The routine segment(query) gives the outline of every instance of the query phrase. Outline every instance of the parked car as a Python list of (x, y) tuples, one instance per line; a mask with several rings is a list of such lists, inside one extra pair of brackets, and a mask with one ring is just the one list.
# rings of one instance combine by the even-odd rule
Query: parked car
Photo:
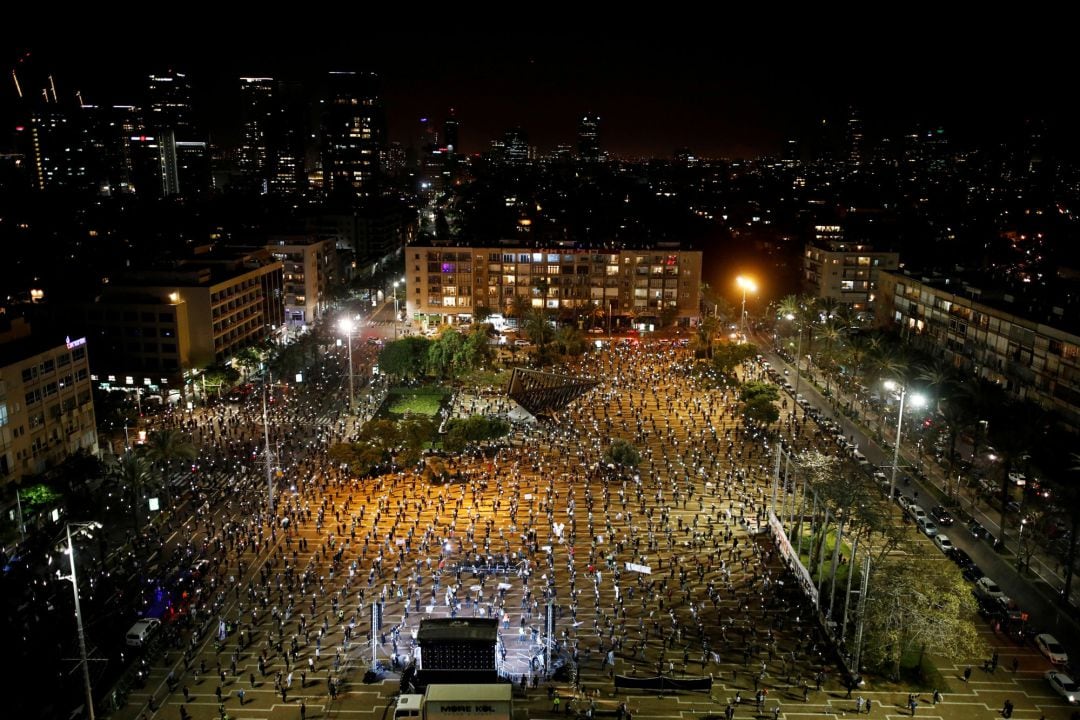
[(1057, 641), (1055, 637), (1047, 633), (1043, 633), (1036, 636), (1035, 641), (1035, 645), (1043, 655), (1055, 665), (1064, 665), (1068, 663), (1068, 654), (1062, 645)]
[(962, 570), (973, 564), (972, 558), (963, 550), (954, 546), (953, 552), (951, 554), (951, 558)]
[(975, 583), (985, 576), (984, 572), (976, 564), (972, 562), (962, 571), (962, 577), (967, 580)]
[(988, 598), (997, 599), (1004, 596), (1004, 592), (991, 578), (983, 576), (976, 582), (974, 591), (977, 596)]
[(947, 527), (953, 525), (954, 521), (953, 517), (948, 512), (944, 507), (939, 505), (932, 508), (929, 514), (935, 521), (939, 525)]
[(928, 516), (925, 516), (917, 521), (917, 526), (919, 530), (929, 537), (933, 538), (938, 535), (938, 528)]
[(1051, 688), (1070, 704), (1076, 704), (1080, 695), (1080, 688), (1072, 678), (1064, 673), (1056, 670), (1049, 670), (1044, 673), (1044, 676)]
[(944, 554), (949, 555), (953, 553), (956, 549), (952, 544), (947, 535), (941, 534), (937, 534), (934, 538), (934, 543)]
[(130, 629), (126, 632), (126, 644), (129, 646), (140, 647), (145, 645), (161, 625), (161, 621), (156, 618), (143, 618), (134, 623)]
[(908, 514), (918, 523), (928, 518), (925, 512), (920, 506), (914, 504), (908, 505)]

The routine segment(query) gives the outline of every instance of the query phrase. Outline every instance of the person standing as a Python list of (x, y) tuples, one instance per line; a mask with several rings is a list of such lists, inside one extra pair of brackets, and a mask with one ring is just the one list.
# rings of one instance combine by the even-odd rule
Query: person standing
[(970, 677), (972, 673), (972, 669), (970, 665), (967, 665), (963, 673), (963, 678), (965, 683), (969, 682)]

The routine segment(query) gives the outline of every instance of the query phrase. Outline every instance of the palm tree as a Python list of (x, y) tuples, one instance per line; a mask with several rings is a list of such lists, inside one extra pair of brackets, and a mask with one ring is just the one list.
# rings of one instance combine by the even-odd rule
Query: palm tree
[(524, 319), (524, 331), (529, 338), (538, 345), (541, 352), (553, 336), (554, 332), (543, 311), (538, 309), (529, 312)]
[[(1063, 483), (1060, 488), (1063, 492), (1064, 506), (1068, 508), (1070, 530), (1068, 547), (1065, 560), (1065, 573), (1062, 591), (1062, 599), (1067, 602), (1070, 596), (1078, 545), (1078, 535), (1080, 535), (1080, 478), (1070, 483)], [(1070, 463), (1066, 471), (1080, 476), (1080, 453), (1069, 453)]]
[(931, 363), (917, 368), (915, 377), (926, 385), (927, 390), (940, 400), (950, 395), (958, 388), (960, 381), (958, 374), (952, 366), (938, 358)]
[(703, 319), (697, 329), (697, 333), (695, 339), (695, 349), (702, 350), (705, 352), (707, 358), (711, 360), (712, 356), (712, 347), (720, 327), (720, 323), (718, 319), (710, 316)]
[(828, 317), (818, 330), (817, 336), (825, 345), (824, 350), (818, 364), (823, 370), (826, 380), (826, 394), (831, 396), (831, 387), (830, 380), (835, 359), (835, 352), (837, 345), (843, 341), (842, 327), (834, 318)]
[(175, 429), (167, 428), (149, 433), (147, 441), (142, 450), (147, 460), (156, 465), (161, 476), (161, 484), (165, 491), (166, 497), (171, 505), (171, 496), (168, 479), (168, 474), (174, 461), (183, 460), (187, 461), (194, 460), (198, 454), (196, 449), (187, 436)]
[(129, 451), (119, 458), (115, 474), (119, 483), (131, 493), (133, 520), (133, 524), (137, 533), (141, 530), (139, 519), (139, 507), (146, 489), (152, 487), (154, 478), (150, 464), (144, 456), (140, 453)]

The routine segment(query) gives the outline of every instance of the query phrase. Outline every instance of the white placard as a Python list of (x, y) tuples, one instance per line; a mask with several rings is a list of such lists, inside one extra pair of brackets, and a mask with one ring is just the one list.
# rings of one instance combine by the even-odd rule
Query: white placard
[(500, 583), (497, 585), (497, 589), (501, 591), (504, 590), (510, 590), (512, 586), (510, 584), (506, 583)]
[(651, 567), (649, 566), (637, 564), (626, 562), (625, 565), (626, 569), (629, 571), (637, 572), (645, 574), (651, 574)]

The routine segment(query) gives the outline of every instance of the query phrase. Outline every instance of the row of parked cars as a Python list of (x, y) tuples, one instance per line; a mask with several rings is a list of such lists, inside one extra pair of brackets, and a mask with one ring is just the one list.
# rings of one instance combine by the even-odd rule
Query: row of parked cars
[[(934, 505), (927, 513), (914, 499), (903, 494), (900, 487), (893, 487), (893, 497), (920, 531), (930, 539), (938, 549), (960, 567), (963, 577), (973, 584), (973, 594), (979, 603), (980, 613), (990, 621), (1000, 623), (1003, 630), (1021, 633), (1019, 640), (1029, 639), (1024, 633), (1028, 625), (1028, 614), (1020, 609), (991, 578), (987, 577), (966, 552), (954, 545), (948, 535), (940, 530), (954, 526), (955, 519), (944, 506)], [(853, 442), (844, 435), (842, 427), (808, 402), (801, 394), (796, 395), (786, 375), (771, 367), (769, 363), (759, 356), (759, 361), (770, 379), (788, 391), (800, 407), (821, 427), (822, 431), (834, 437), (838, 446), (867, 471), (887, 494), (891, 484), (891, 467), (875, 468)], [(1030, 638), (1036, 647), (1055, 667), (1043, 674), (1049, 685), (1068, 703), (1074, 704), (1080, 701), (1080, 688), (1066, 671), (1069, 661), (1067, 651), (1050, 633), (1039, 633)], [(973, 519), (965, 527), (972, 538), (983, 539), (995, 546), (998, 541), (979, 523)], [(897, 484), (907, 486), (911, 479), (904, 474), (897, 477)]]
[[(973, 583), (973, 594), (979, 604), (980, 613), (990, 621), (997, 623), (1003, 631), (1016, 635), (1018, 640), (1025, 641), (1028, 616), (1003, 590), (993, 579), (985, 575), (966, 552), (954, 546), (948, 536), (937, 531), (939, 526), (947, 527), (953, 525), (954, 519), (943, 506), (936, 506), (928, 513), (906, 497), (900, 496), (900, 503), (922, 532), (933, 539), (934, 545), (961, 568), (963, 577)], [(1054, 636), (1048, 633), (1040, 633), (1031, 638), (1035, 646), (1056, 668), (1043, 674), (1050, 686), (1069, 703), (1076, 703), (1080, 697), (1080, 689), (1070, 675), (1058, 667), (1068, 666), (1070, 656)], [(989, 536), (981, 525), (973, 521), (967, 529), (976, 538)]]

